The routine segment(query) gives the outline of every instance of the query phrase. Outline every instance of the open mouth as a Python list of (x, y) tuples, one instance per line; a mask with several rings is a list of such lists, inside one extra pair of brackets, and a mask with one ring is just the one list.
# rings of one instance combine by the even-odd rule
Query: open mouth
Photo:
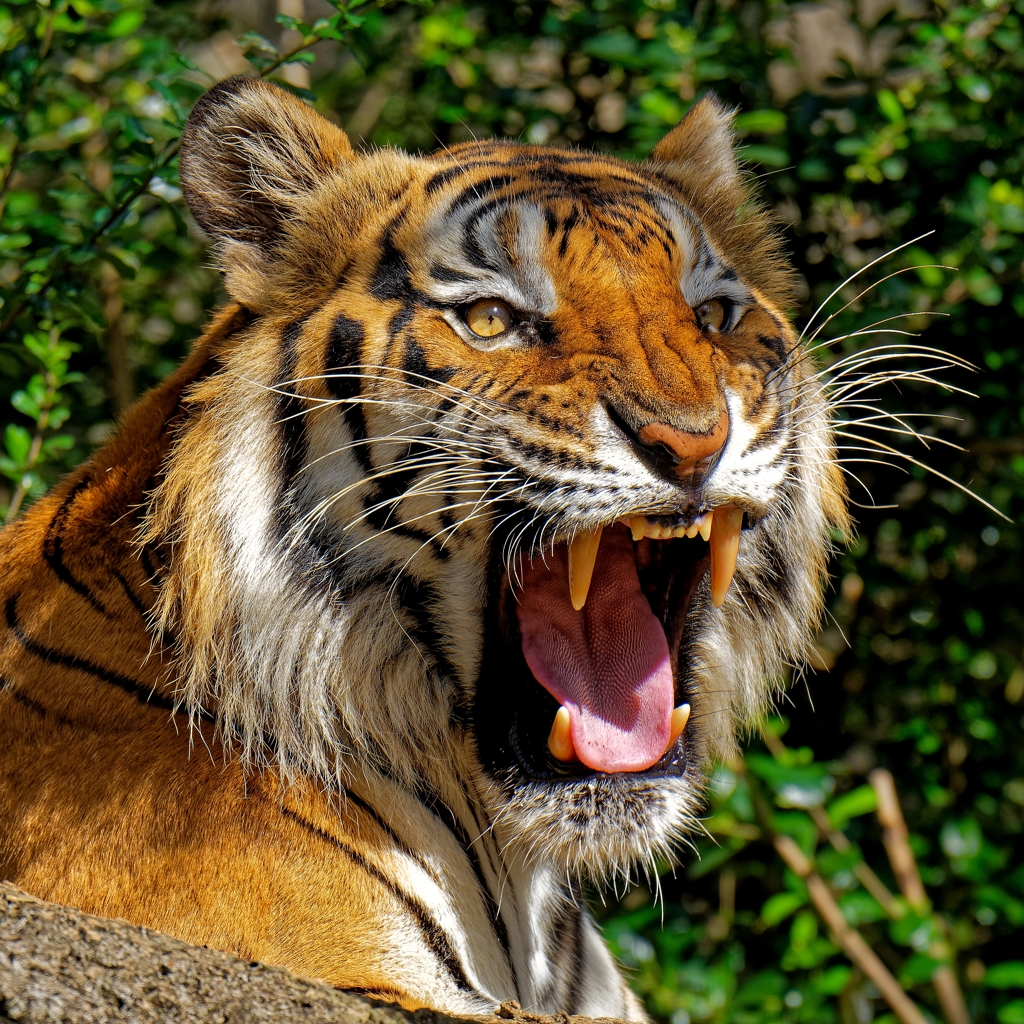
[(687, 620), (695, 592), (709, 570), (712, 604), (721, 605), (733, 577), (743, 519), (743, 510), (725, 505), (693, 518), (637, 517), (582, 534), (523, 560), (512, 578), (503, 570), (496, 579), (481, 682), (475, 701), (474, 722), (482, 756), (498, 774), (552, 780), (578, 778), (596, 774), (680, 774), (685, 767), (686, 727), (690, 712), (681, 656), (687, 645)]

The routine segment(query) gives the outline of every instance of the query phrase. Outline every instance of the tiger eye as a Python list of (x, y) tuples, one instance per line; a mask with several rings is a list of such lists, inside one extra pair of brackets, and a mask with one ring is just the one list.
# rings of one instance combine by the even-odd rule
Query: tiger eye
[(511, 327), (512, 321), (512, 314), (510, 309), (502, 300), (490, 299), (484, 299), (474, 302), (468, 309), (465, 316), (465, 322), (472, 332), (481, 337), (493, 337), (503, 333)]
[(696, 314), (701, 323), (705, 327), (709, 327), (715, 330), (720, 330), (725, 320), (725, 308), (722, 302), (718, 300), (708, 300), (696, 309)]

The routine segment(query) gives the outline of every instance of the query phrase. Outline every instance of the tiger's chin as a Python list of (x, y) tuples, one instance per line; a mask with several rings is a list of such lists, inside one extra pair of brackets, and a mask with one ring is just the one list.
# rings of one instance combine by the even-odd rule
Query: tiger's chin
[(525, 862), (550, 859), (599, 881), (664, 855), (697, 824), (708, 752), (700, 709), (702, 683), (694, 647), (708, 617), (720, 614), (712, 605), (732, 576), (742, 515), (733, 509), (714, 536), (711, 515), (634, 517), (547, 547), (543, 552), (511, 558), (511, 568), (495, 565), (481, 681), (475, 699), (473, 723), (479, 754), (490, 783), (491, 803), (511, 853), (518, 846)]

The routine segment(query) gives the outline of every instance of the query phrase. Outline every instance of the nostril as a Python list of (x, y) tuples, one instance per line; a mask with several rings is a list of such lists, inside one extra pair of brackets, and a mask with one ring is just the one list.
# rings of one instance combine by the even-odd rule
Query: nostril
[(638, 435), (640, 442), (648, 447), (660, 446), (674, 459), (691, 465), (715, 455), (722, 449), (728, 436), (729, 422), (728, 413), (724, 411), (715, 425), (708, 433), (701, 433), (684, 431), (665, 423), (657, 422), (647, 424), (639, 430)]

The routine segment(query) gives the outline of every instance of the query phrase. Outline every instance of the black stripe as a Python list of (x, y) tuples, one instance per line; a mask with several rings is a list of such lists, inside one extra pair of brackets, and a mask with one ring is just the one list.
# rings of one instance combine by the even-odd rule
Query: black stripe
[(0, 696), (7, 694), (14, 700), (41, 717), (46, 718), (48, 715), (48, 710), (44, 705), (23, 694), (16, 689), (14, 683), (4, 679), (0, 678)]
[(112, 574), (119, 583), (129, 601), (141, 616), (145, 617), (149, 610), (143, 601), (135, 594), (124, 575), (117, 568), (110, 568)]
[(560, 258), (564, 258), (566, 254), (571, 232), (580, 221), (582, 217), (579, 210), (574, 204), (562, 223), (562, 238), (559, 246), (558, 253)]
[[(16, 607), (18, 595), (8, 598), (5, 608), (7, 625), (12, 634), (25, 650), (44, 661), (61, 667), (91, 675), (125, 692), (141, 703), (171, 711), (175, 710), (174, 702), (156, 693), (154, 689), (114, 671), (103, 668), (87, 660), (40, 644), (24, 633), (17, 618)], [(200, 717), (212, 722), (212, 716), (207, 711), (200, 711)]]
[[(344, 403), (344, 418), (348, 426), (354, 442), (365, 442), (367, 438), (365, 415), (362, 406), (353, 400), (361, 395), (361, 379), (358, 372), (363, 362), (363, 348), (365, 333), (363, 324), (339, 312), (332, 324), (325, 356), (325, 385), (330, 394)], [(356, 443), (349, 450), (365, 473), (372, 469), (368, 443)]]
[(434, 280), (449, 283), (472, 283), (478, 280), (476, 276), (456, 271), (448, 267), (438, 263), (433, 263), (430, 267), (428, 273)]
[(443, 930), (430, 916), (428, 911), (417, 899), (405, 892), (377, 866), (368, 861), (357, 851), (336, 837), (315, 825), (290, 808), (284, 807), (282, 812), (313, 835), (344, 853), (352, 862), (375, 880), (397, 900), (403, 904), (419, 926), (427, 944), (435, 956), (443, 965), (454, 982), (461, 990), (482, 996), (470, 983), (461, 964), (458, 959), (451, 941)]
[(420, 853), (410, 848), (392, 827), (384, 820), (376, 809), (350, 789), (344, 789), (344, 796), (369, 816), (373, 821), (388, 837), (397, 849), (417, 862), (423, 870), (437, 881), (439, 881), (438, 877), (433, 868), (429, 866)]
[(300, 397), (295, 392), (295, 380), (298, 357), (297, 344), (308, 316), (307, 314), (285, 326), (281, 336), (281, 362), (279, 372), (277, 403), (277, 412), (284, 448), (285, 460), (281, 496), (282, 504), (286, 502), (286, 496), (292, 481), (300, 471), (305, 461), (304, 426), (304, 406)]
[(463, 191), (450, 202), (447, 211), (449, 215), (478, 199), (482, 200), (484, 196), (496, 192), (513, 184), (518, 180), (517, 176), (506, 174), (498, 174), (481, 179), (475, 180), (463, 189)]
[(456, 374), (456, 368), (451, 367), (431, 368), (427, 362), (425, 352), (421, 345), (413, 338), (409, 338), (406, 344), (406, 349), (402, 364), (403, 368), (407, 373), (412, 375), (411, 384), (422, 388), (424, 384), (423, 377), (440, 383), (447, 383)]
[(435, 173), (424, 185), (424, 195), (430, 195), (461, 176), (486, 167), (507, 168), (508, 162), (487, 157), (481, 159), (471, 160)]
[(567, 997), (566, 1010), (570, 1013), (574, 1012), (580, 1001), (584, 969), (583, 949), (584, 931), (584, 916), (582, 911), (577, 911), (573, 939), (573, 962), (572, 979)]
[[(480, 891), (480, 895), (500, 946), (503, 952), (517, 988), (518, 984), (515, 967), (510, 950), (510, 944), (506, 925), (498, 906), (486, 882), (475, 844), (453, 811), (437, 794), (423, 786), (418, 786), (415, 793), (421, 802), (450, 833), (464, 850), (476, 877)], [(469, 801), (467, 793), (467, 805)]]
[[(83, 723), (54, 712), (43, 704), (22, 693), (11, 683), (0, 679), (0, 696), (6, 693), (15, 701), (27, 709), (40, 717), (63, 726), (81, 728)], [(85, 728), (95, 728), (86, 724)], [(0, 1024), (4, 1023), (0, 1019)]]
[(89, 487), (91, 482), (88, 478), (84, 478), (71, 488), (49, 523), (44, 537), (43, 550), (44, 559), (60, 580), (84, 598), (96, 611), (105, 616), (109, 613), (91, 591), (86, 584), (76, 577), (67, 566), (64, 560), (63, 533), (71, 513), (71, 508), (78, 495)]
[(785, 338), (781, 335), (772, 336), (763, 334), (758, 336), (758, 342), (769, 350), (781, 360), (784, 359), (787, 353), (787, 343)]
[(381, 301), (396, 300), (407, 300), (411, 293), (411, 275), (408, 262), (404, 254), (394, 244), (393, 233), (398, 223), (404, 218), (403, 214), (385, 229), (380, 243), (381, 253), (371, 279), (369, 290), (373, 297)]

